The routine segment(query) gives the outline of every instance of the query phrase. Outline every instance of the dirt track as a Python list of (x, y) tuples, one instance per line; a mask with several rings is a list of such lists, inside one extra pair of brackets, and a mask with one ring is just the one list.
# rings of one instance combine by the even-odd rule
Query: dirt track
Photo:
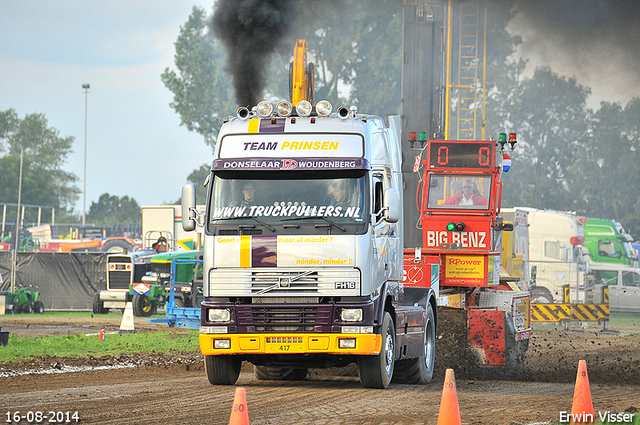
[[(1, 365), (0, 414), (17, 411), (77, 411), (83, 423), (130, 424), (224, 424), (228, 423), (235, 387), (211, 386), (205, 378), (200, 353), (192, 352), (170, 356), (126, 356), (77, 360), (42, 358), (17, 366)], [(638, 389), (640, 385), (640, 336), (622, 336), (588, 332), (549, 331), (542, 329), (534, 335), (523, 375), (514, 381), (457, 380), (458, 396), (463, 424), (510, 424), (559, 421), (561, 411), (570, 411), (578, 360), (587, 359), (593, 401), (596, 412), (640, 412)], [(237, 384), (246, 388), (249, 413), (252, 424), (423, 424), (436, 423), (442, 389), (444, 364), (440, 366), (433, 383), (426, 386), (392, 385), (386, 390), (362, 389), (352, 369), (335, 371), (339, 376), (313, 371), (307, 381), (295, 382), (259, 381), (254, 378), (249, 364), (245, 366)], [(82, 364), (94, 367), (106, 364), (131, 366), (124, 369), (98, 370), (62, 373)], [(7, 376), (28, 369), (53, 369), (56, 373)], [(4, 330), (20, 333), (20, 326), (9, 325), (3, 318), (0, 323)], [(31, 323), (29, 333), (44, 324)]]

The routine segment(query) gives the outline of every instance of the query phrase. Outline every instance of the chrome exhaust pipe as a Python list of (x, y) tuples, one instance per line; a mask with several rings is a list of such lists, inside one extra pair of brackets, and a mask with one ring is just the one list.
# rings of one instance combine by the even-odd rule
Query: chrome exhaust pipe
[(249, 116), (249, 109), (245, 107), (239, 107), (237, 111), (237, 116), (239, 119), (246, 120)]

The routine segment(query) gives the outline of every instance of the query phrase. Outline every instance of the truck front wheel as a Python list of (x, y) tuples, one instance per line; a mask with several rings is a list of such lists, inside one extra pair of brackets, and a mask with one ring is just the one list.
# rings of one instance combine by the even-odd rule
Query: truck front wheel
[(427, 384), (432, 380), (434, 371), (435, 357), (435, 319), (433, 310), (431, 304), (428, 304), (425, 319), (424, 345), (421, 357), (412, 359), (398, 361), (395, 366), (394, 381), (405, 384)]
[(394, 322), (389, 312), (385, 312), (381, 328), (382, 342), (381, 352), (377, 355), (371, 356), (360, 356), (358, 359), (358, 366), (361, 384), (365, 387), (382, 389), (387, 388), (393, 376), (395, 363), (395, 349), (396, 339)]
[(242, 362), (237, 356), (227, 355), (205, 355), (205, 371), (210, 384), (215, 385), (235, 385), (240, 373)]
[(149, 299), (146, 295), (134, 294), (132, 301), (133, 306), (133, 310), (134, 316), (141, 317), (147, 317), (151, 316), (156, 313), (157, 309), (157, 303)]

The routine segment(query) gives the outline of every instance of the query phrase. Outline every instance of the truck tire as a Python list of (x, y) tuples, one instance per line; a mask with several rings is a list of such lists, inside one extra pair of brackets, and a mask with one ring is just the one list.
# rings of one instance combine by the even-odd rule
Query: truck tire
[(536, 287), (531, 290), (531, 303), (536, 303), (549, 304), (554, 303), (554, 298), (550, 291), (543, 287)]
[(34, 304), (33, 308), (33, 312), (37, 314), (40, 314), (44, 313), (44, 304), (40, 301), (36, 301)]
[(100, 298), (100, 294), (96, 293), (94, 297), (92, 310), (93, 314), (107, 314), (109, 311), (109, 309), (104, 307), (104, 303)]
[(122, 239), (112, 239), (114, 240), (109, 240), (105, 242), (101, 249), (102, 252), (113, 253), (123, 253), (125, 254), (129, 252), (134, 250), (134, 246), (126, 240)]
[(307, 377), (308, 369), (299, 369), (285, 368), (261, 366), (254, 366), (254, 373), (255, 377), (259, 380), (287, 380), (294, 381), (303, 380)]
[(361, 384), (365, 387), (383, 389), (387, 388), (393, 376), (395, 363), (395, 350), (396, 342), (395, 327), (390, 312), (385, 312), (381, 327), (382, 343), (381, 351), (378, 355), (362, 356), (358, 357), (358, 366)]
[(17, 304), (13, 304), (10, 312), (15, 315), (16, 314), (20, 314), (22, 311), (21, 306), (20, 308)]
[(204, 355), (205, 371), (210, 384), (215, 385), (235, 385), (240, 373), (242, 362), (238, 356), (226, 355)]
[(23, 304), (22, 308), (22, 312), (25, 314), (29, 314), (33, 312), (33, 304), (30, 302), (26, 302), (28, 303)]
[(153, 315), (157, 312), (157, 303), (151, 300), (145, 295), (137, 294), (133, 295), (132, 303), (134, 316), (141, 317), (149, 317)]
[(191, 307), (196, 308), (201, 308), (201, 305), (204, 300), (204, 296), (202, 292), (202, 280), (192, 282), (192, 290), (190, 299), (191, 303)]
[(433, 378), (435, 358), (435, 319), (432, 306), (428, 303), (425, 319), (424, 345), (423, 349), (422, 356), (418, 358), (396, 361), (393, 381), (405, 384), (419, 384), (423, 385), (429, 383)]

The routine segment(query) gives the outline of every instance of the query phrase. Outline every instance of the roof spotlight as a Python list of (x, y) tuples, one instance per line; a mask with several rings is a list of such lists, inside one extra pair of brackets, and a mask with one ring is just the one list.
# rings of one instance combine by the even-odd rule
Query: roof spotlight
[(349, 113), (349, 109), (345, 106), (340, 106), (337, 110), (337, 111), (339, 118), (344, 119), (345, 119), (348, 117)]
[(279, 102), (276, 106), (276, 110), (279, 116), (282, 117), (287, 117), (292, 114), (293, 108), (293, 107), (291, 103), (285, 100)]
[(273, 107), (271, 103), (267, 101), (262, 101), (258, 103), (257, 108), (257, 113), (260, 118), (266, 118), (270, 117), (273, 111)]
[(330, 102), (326, 100), (320, 100), (316, 105), (316, 111), (319, 116), (325, 117), (330, 115), (332, 111), (332, 106)]
[(306, 100), (302, 100), (297, 103), (296, 108), (297, 114), (302, 117), (308, 117), (310, 114), (312, 110), (312, 106), (310, 102)]

